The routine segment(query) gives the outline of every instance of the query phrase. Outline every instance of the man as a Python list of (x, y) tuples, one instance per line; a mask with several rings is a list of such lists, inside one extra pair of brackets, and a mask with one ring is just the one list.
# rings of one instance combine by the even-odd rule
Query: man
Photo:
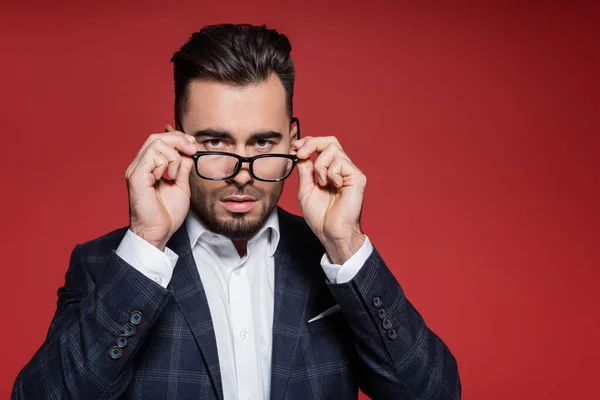
[[(459, 399), (461, 388), (455, 359), (442, 341), (427, 327), (359, 225), (366, 179), (349, 158), (335, 137), (300, 137), (298, 120), (292, 117), (294, 70), (289, 39), (273, 30), (250, 25), (221, 25), (202, 28), (173, 56), (176, 130), (168, 126), (165, 133), (150, 135), (126, 172), (130, 210), (130, 225), (75, 248), (46, 341), (17, 377), (12, 394), (15, 399), (356, 399), (359, 388), (374, 399)], [(277, 207), (284, 181), (297, 167), (300, 204), (303, 218), (292, 215)]]

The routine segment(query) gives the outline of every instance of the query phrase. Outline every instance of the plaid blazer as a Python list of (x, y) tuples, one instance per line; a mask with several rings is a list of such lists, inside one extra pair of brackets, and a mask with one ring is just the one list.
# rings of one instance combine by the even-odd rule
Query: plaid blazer
[[(74, 248), (64, 286), (58, 290), (57, 309), (44, 343), (18, 375), (12, 391), (13, 399), (223, 399), (215, 335), (206, 296), (195, 264), (184, 223), (167, 245), (179, 255), (170, 284), (166, 289), (146, 277), (114, 253), (128, 228), (123, 228)], [(324, 249), (302, 218), (278, 208), (281, 237), (275, 256), (275, 279), (271, 389), (270, 398), (276, 400), (357, 399), (359, 388), (374, 399), (460, 399), (461, 386), (455, 359), (440, 338), (429, 329), (375, 249), (353, 281), (342, 284), (329, 284), (319, 263)], [(337, 304), (341, 311), (309, 323), (309, 319)], [(110, 350), (125, 331), (128, 335), (125, 347)]]

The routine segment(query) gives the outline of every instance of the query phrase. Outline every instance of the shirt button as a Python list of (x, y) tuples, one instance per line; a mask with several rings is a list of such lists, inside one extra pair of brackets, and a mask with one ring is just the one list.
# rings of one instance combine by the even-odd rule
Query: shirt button
[(237, 270), (236, 268), (234, 272), (236, 275), (240, 275), (241, 272), (239, 268)]
[(162, 278), (159, 276), (153, 276), (152, 278), (156, 283), (161, 284), (162, 284)]
[(240, 332), (240, 336), (242, 339), (246, 339), (247, 337), (247, 333), (246, 331), (242, 331)]

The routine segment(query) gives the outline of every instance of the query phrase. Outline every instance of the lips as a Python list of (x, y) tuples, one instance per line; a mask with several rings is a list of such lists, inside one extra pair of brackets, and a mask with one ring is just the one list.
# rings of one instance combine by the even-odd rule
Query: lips
[(231, 212), (236, 213), (244, 213), (249, 211), (253, 208), (256, 203), (256, 198), (249, 196), (229, 196), (222, 199), (221, 198), (221, 202), (226, 209)]
[(232, 196), (229, 196), (222, 199), (221, 201), (226, 202), (232, 201), (233, 202), (242, 202), (251, 201), (253, 202), (257, 200), (254, 197), (245, 195), (242, 196), (236, 195)]

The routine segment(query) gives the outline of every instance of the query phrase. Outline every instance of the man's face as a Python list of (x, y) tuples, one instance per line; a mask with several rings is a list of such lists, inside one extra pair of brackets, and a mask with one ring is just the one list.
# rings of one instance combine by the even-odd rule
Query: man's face
[[(259, 84), (243, 87), (238, 87), (212, 81), (196, 80), (190, 84), (186, 110), (181, 121), (186, 134), (195, 135), (199, 151), (221, 151), (233, 153), (246, 157), (269, 153), (290, 154), (291, 143), (296, 133), (296, 126), (291, 129), (290, 120), (286, 107), (286, 98), (284, 89), (278, 77), (273, 73), (267, 80)], [(212, 181), (200, 178), (193, 169), (190, 175), (191, 199), (191, 208), (202, 220), (211, 231), (221, 234), (232, 239), (249, 239), (258, 231), (276, 205), (282, 193), (283, 182), (264, 182), (252, 179), (246, 162), (237, 175), (230, 180), (222, 181)]]

